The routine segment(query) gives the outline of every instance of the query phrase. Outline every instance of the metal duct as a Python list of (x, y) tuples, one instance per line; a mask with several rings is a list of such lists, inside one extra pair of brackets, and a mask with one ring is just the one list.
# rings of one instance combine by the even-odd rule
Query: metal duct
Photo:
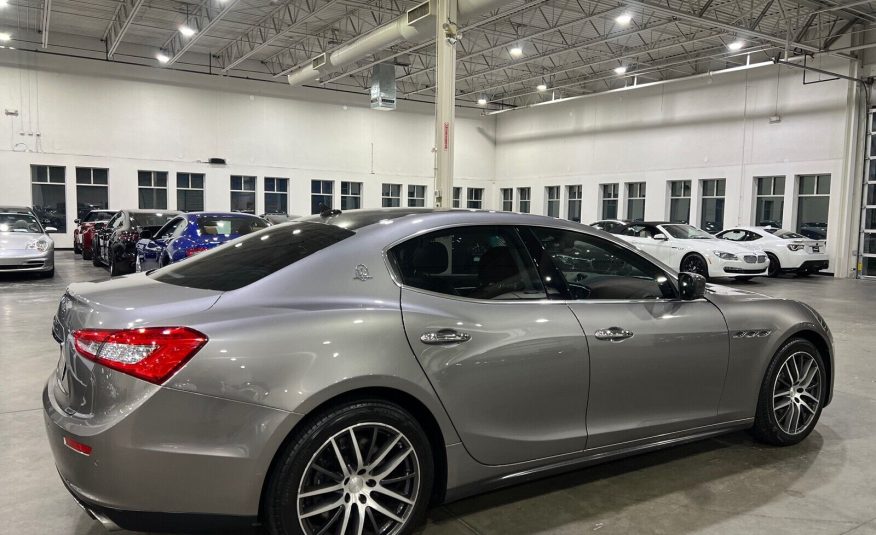
[[(360, 37), (330, 53), (324, 54), (326, 61), (313, 62), (309, 65), (294, 70), (286, 76), (290, 85), (295, 86), (318, 80), (322, 72), (328, 72), (361, 59), (401, 41), (424, 40), (434, 35), (435, 28), (434, 11), (434, 0), (429, 0), (412, 8), (393, 21)], [(446, 0), (458, 2), (460, 22), (464, 22), (477, 15), (496, 8), (509, 2), (509, 0)]]
[(371, 109), (390, 111), (396, 109), (396, 78), (395, 65), (390, 63), (381, 63), (373, 67), (371, 82)]

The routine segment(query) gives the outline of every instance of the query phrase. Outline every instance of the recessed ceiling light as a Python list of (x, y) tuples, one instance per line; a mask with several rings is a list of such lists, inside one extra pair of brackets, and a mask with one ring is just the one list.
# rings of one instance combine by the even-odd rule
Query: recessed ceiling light
[(619, 66), (614, 69), (614, 72), (619, 75), (622, 75), (626, 73), (627, 71), (627, 67), (625, 66)]
[(539, 84), (536, 88), (539, 92), (543, 92), (547, 90), (547, 85), (545, 84)]
[(181, 34), (186, 37), (190, 37), (193, 36), (196, 32), (196, 30), (186, 25), (183, 25), (178, 28)]
[(0, 8), (9, 6), (8, 5), (8, 0), (0, 0)]
[(518, 58), (522, 56), (523, 55), (523, 51), (522, 47), (518, 46), (515, 46), (509, 50), (509, 54), (510, 54), (512, 58)]
[(624, 13), (615, 18), (616, 22), (621, 25), (627, 25), (630, 23), (632, 19), (632, 15), (628, 13)]
[(163, 53), (159, 52), (156, 56), (156, 58), (159, 62), (163, 64), (168, 62), (170, 59), (170, 57)]
[(7, 42), (11, 40), (11, 35), (8, 33), (0, 33), (0, 42)]
[(727, 48), (732, 51), (737, 51), (743, 48), (745, 43), (741, 40), (737, 40), (737, 41), (732, 42), (727, 45)]
[(485, 106), (487, 103), (487, 99), (483, 97), (481, 97), (477, 100), (477, 104), (481, 106)]

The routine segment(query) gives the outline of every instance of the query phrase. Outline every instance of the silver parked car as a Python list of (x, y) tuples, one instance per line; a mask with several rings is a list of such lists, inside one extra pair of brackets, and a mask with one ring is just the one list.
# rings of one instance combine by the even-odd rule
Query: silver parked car
[(202, 529), (263, 524), (271, 534), (408, 534), (423, 519), (429, 505), (600, 461), (749, 427), (766, 443), (789, 446), (807, 437), (831, 398), (834, 366), (831, 334), (821, 316), (804, 304), (706, 284), (700, 275), (679, 274), (610, 234), (562, 220), (525, 214), (400, 209), (348, 212), (272, 226), (171, 266), (110, 281), (72, 284), (61, 301), (52, 329), (62, 356), (43, 393), (46, 428), (60, 476), (74, 497), (103, 524), (145, 531)]
[(47, 233), (58, 230), (52, 227), (44, 228), (29, 208), (24, 207), (20, 208), (4, 207), (0, 212), (0, 273), (9, 272), (32, 272), (48, 277), (54, 276), (54, 243)]

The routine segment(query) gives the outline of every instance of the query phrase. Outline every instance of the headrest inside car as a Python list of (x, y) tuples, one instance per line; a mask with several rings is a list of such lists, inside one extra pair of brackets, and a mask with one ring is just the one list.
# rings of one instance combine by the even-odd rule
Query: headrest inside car
[(430, 242), (415, 249), (412, 259), (412, 266), (416, 272), (424, 274), (436, 274), (445, 272), (448, 268), (449, 260), (447, 250), (442, 244), (435, 242)]

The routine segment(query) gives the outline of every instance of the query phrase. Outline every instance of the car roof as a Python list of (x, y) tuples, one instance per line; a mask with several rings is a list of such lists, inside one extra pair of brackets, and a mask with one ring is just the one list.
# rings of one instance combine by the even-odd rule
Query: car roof
[(634, 221), (627, 223), (627, 226), (653, 226), (669, 224), (677, 224), (666, 221)]
[(31, 213), (33, 212), (32, 208), (25, 206), (4, 205), (0, 205), (0, 212), (11, 213)]
[(500, 224), (522, 224), (564, 226), (572, 226), (579, 229), (583, 227), (593, 229), (586, 225), (552, 217), (521, 213), (486, 210), (451, 208), (388, 208), (386, 209), (366, 209), (343, 212), (336, 210), (330, 215), (314, 215), (297, 219), (301, 222), (313, 222), (330, 224), (352, 230), (356, 230), (377, 225), (386, 226), (385, 222), (397, 219), (409, 218), (436, 223), (445, 223)]
[(209, 211), (194, 211), (185, 213), (186, 216), (205, 217), (246, 217), (250, 218), (261, 219), (261, 217), (256, 215), (242, 212), (231, 212)]

